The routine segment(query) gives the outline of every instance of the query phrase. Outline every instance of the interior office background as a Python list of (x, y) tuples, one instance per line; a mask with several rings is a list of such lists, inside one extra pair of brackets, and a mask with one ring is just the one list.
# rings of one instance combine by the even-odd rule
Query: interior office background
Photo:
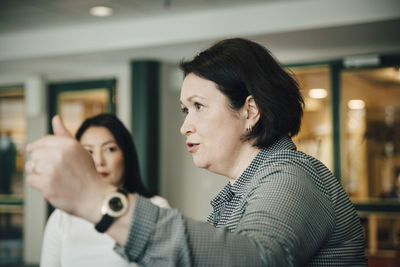
[[(25, 158), (23, 146), (49, 132), (49, 119), (54, 112), (63, 112), (72, 130), (80, 123), (73, 116), (83, 116), (85, 112), (70, 103), (87, 99), (99, 99), (101, 106), (91, 106), (91, 110), (115, 112), (132, 132), (135, 138), (144, 138), (144, 143), (134, 140), (141, 151), (150, 143), (157, 144), (146, 157), (158, 158), (156, 184), (157, 191), (185, 215), (204, 221), (210, 211), (209, 202), (226, 183), (226, 179), (195, 167), (179, 130), (183, 117), (180, 112), (179, 93), (182, 76), (178, 68), (179, 61), (184, 58), (188, 59), (217, 40), (233, 37), (249, 38), (266, 46), (279, 60), (296, 74), (306, 97), (312, 89), (325, 89), (325, 97), (307, 98), (302, 132), (296, 140), (299, 147), (323, 160), (342, 182), (358, 208), (365, 227), (369, 256), (380, 255), (384, 258), (397, 258), (399, 253), (398, 241), (400, 205), (397, 200), (382, 199), (382, 194), (390, 191), (399, 162), (399, 140), (397, 136), (400, 118), (399, 70), (400, 62), (400, 0), (318, 0), (186, 1), (62, 1), (1, 1), (0, 6), (0, 133), (5, 136), (12, 126), (22, 130), (10, 134), (19, 154), (15, 163), (21, 175), (10, 192), (1, 194), (0, 258), (4, 263), (18, 261), (35, 264), (39, 262), (43, 232), (49, 209), (41, 195), (24, 184), (23, 162)], [(114, 8), (113, 16), (102, 18), (91, 17), (87, 11), (95, 4), (104, 4)], [(21, 243), (7, 243), (7, 225), (20, 225)], [(365, 138), (384, 130), (390, 135), (381, 147), (378, 138)], [(365, 107), (352, 109), (348, 107), (349, 100), (362, 100)], [(136, 122), (142, 119), (155, 122), (159, 132), (155, 135), (145, 122)], [(372, 152), (382, 156), (372, 160), (368, 157)], [(155, 89), (146, 89), (156, 79)], [(147, 101), (144, 106), (140, 104), (142, 95)], [(64, 86), (78, 86), (63, 91)]]

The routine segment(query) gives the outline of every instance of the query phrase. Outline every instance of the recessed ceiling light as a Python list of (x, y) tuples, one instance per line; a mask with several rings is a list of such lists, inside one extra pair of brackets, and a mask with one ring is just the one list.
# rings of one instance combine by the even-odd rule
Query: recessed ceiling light
[(111, 16), (113, 13), (113, 9), (111, 7), (103, 6), (95, 6), (91, 8), (90, 9), (90, 14), (94, 16), (103, 17)]
[(312, 89), (309, 91), (309, 95), (311, 98), (318, 99), (322, 99), (326, 97), (327, 97), (327, 90), (325, 89), (319, 88), (315, 88), (317, 89)]
[(354, 100), (349, 100), (347, 104), (348, 108), (350, 109), (357, 110), (364, 109), (365, 105), (365, 102), (363, 100), (357, 99), (352, 99)]

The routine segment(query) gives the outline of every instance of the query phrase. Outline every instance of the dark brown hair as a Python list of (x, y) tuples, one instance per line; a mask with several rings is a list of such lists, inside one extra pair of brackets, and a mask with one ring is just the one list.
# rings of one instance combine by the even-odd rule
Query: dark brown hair
[(185, 76), (191, 73), (214, 82), (218, 88), (229, 100), (232, 109), (239, 110), (243, 105), (248, 96), (252, 95), (259, 109), (260, 117), (253, 130), (244, 136), (243, 140), (254, 140), (254, 145), (260, 148), (266, 147), (272, 143), (278, 138), (284, 135), (294, 136), (299, 132), (303, 113), (304, 102), (297, 83), (281, 66), (273, 57), (267, 49), (256, 43), (245, 39), (235, 38), (221, 41), (195, 56), (193, 60), (181, 62), (180, 66)]
[(94, 126), (97, 127), (105, 127), (111, 132), (123, 154), (124, 163), (123, 182), (123, 188), (132, 193), (137, 193), (146, 197), (152, 197), (154, 194), (149, 193), (142, 182), (140, 174), (139, 165), (137, 154), (132, 138), (129, 132), (120, 120), (113, 114), (101, 114), (87, 119), (82, 123), (75, 136), (77, 140), (80, 140), (84, 132), (89, 128)]

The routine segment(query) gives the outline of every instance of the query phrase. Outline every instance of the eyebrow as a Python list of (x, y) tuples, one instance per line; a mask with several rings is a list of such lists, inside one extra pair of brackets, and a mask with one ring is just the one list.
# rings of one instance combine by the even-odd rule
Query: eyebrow
[[(189, 97), (189, 99), (188, 97), (186, 101), (190, 101), (188, 102), (192, 101), (193, 97), (194, 98), (207, 99), (205, 97), (198, 95), (193, 95)], [(180, 103), (183, 104), (182, 101), (183, 100), (179, 100)]]
[[(116, 145), (116, 141), (114, 140), (111, 140), (107, 141), (99, 145), (103, 146), (107, 145), (111, 143), (115, 143)], [(95, 145), (87, 144), (82, 144), (83, 147), (86, 147), (84, 146), (88, 147), (92, 147)]]

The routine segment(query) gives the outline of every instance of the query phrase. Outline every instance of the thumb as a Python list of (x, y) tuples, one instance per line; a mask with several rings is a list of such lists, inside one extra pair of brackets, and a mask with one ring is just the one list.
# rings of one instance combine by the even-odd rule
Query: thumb
[(72, 137), (71, 133), (67, 130), (63, 122), (62, 121), (61, 117), (59, 115), (55, 115), (52, 120), (52, 125), (53, 131), (56, 136)]

